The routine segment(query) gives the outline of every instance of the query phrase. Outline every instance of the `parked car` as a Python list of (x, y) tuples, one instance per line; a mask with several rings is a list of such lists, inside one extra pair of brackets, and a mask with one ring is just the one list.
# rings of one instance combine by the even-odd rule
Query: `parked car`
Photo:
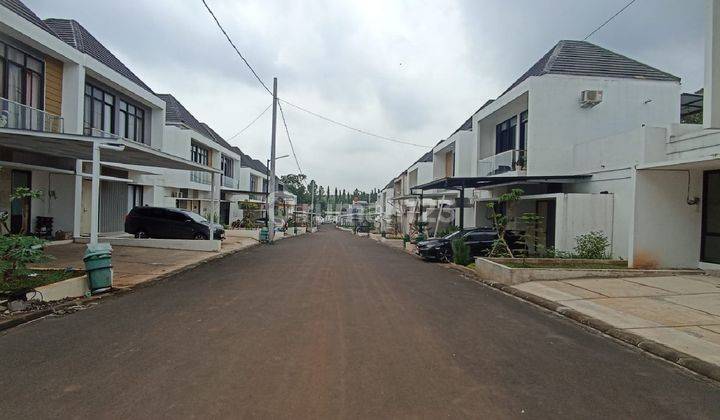
[(214, 239), (224, 239), (225, 233), (223, 226), (209, 221), (196, 213), (184, 209), (172, 208), (150, 207), (134, 207), (127, 215), (125, 219), (125, 232), (133, 235), (137, 238), (182, 239), (208, 240), (212, 228)]
[[(492, 228), (476, 228), (456, 231), (449, 234), (444, 237), (428, 239), (417, 243), (416, 253), (421, 257), (426, 260), (442, 261), (447, 262), (453, 259), (452, 241), (458, 238), (462, 238), (469, 247), (471, 257), (487, 255), (497, 237), (497, 231)], [(518, 237), (517, 234), (509, 232), (507, 237), (510, 247), (513, 249), (517, 248)]]

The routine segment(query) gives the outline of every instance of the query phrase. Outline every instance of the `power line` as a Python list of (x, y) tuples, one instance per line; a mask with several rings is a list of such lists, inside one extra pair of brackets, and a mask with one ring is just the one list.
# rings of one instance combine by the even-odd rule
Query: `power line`
[(589, 38), (594, 34), (601, 29), (611, 21), (638, 0), (632, 0), (628, 3), (622, 8), (603, 23), (598, 27), (587, 35), (583, 40), (587, 40)]
[(303, 175), (303, 172), (299, 163), (291, 138), (286, 120), (283, 110), (282, 106), (278, 100), (278, 104), (281, 116), (286, 133), (291, 149), (295, 162), (298, 168), (299, 173)]
[(273, 104), (270, 104), (254, 119), (246, 126), (241, 130), (232, 136), (226, 139), (228, 142), (241, 134), (245, 131), (264, 115), (270, 108)]
[[(414, 143), (407, 141), (384, 136), (370, 132), (366, 130), (354, 127), (314, 112), (295, 104), (289, 102), (283, 99), (278, 99), (295, 108), (328, 122), (365, 135), (392, 142), (416, 147), (427, 148), (431, 146)], [(214, 13), (205, 0), (202, 1), (205, 7), (213, 18), (216, 24), (232, 47), (265, 90), (272, 95), (272, 91), (267, 86), (237, 47)]]
[(215, 22), (226, 38), (233, 48), (243, 61), (258, 81), (268, 93), (272, 95), (272, 92), (267, 86), (249, 63), (236, 46), (215, 15), (205, 0), (201, 0), (210, 14), (213, 18)]
[(349, 125), (329, 118), (292, 103), (284, 99), (280, 98), (279, 101), (287, 104), (297, 109), (307, 113), (321, 119), (331, 123), (360, 133), (369, 136), (392, 142), (418, 147), (427, 148), (431, 146), (409, 142), (409, 141), (392, 138), (380, 135), (361, 129), (353, 127)]

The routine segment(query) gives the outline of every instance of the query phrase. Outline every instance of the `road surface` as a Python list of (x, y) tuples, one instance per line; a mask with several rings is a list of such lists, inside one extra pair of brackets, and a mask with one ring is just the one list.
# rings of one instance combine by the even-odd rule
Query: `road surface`
[(720, 389), (717, 385), (532, 305), (473, 282), (440, 265), (428, 263), (365, 238), (326, 227), (317, 234), (284, 240), (273, 246), (256, 247), (76, 313), (24, 325), (0, 334), (0, 418), (15, 418), (536, 418), (720, 418)]

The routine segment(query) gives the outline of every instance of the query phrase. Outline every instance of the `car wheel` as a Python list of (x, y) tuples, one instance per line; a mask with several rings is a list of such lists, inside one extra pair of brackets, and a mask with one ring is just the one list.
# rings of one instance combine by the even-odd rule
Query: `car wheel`
[(196, 240), (208, 240), (207, 235), (206, 235), (202, 233), (198, 232), (199, 233), (195, 233), (194, 238)]
[(149, 237), (146, 231), (142, 229), (139, 229), (135, 234), (135, 238), (142, 239), (149, 238)]
[(439, 260), (444, 263), (448, 263), (451, 261), (451, 257), (449, 252), (446, 250), (442, 250), (439, 254)]

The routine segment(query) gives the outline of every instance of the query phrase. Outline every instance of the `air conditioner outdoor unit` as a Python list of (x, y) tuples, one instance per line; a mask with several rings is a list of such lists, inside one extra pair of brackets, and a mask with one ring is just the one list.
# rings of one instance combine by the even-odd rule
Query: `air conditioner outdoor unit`
[(603, 91), (599, 90), (586, 90), (581, 92), (581, 108), (587, 108), (592, 107), (602, 102)]

